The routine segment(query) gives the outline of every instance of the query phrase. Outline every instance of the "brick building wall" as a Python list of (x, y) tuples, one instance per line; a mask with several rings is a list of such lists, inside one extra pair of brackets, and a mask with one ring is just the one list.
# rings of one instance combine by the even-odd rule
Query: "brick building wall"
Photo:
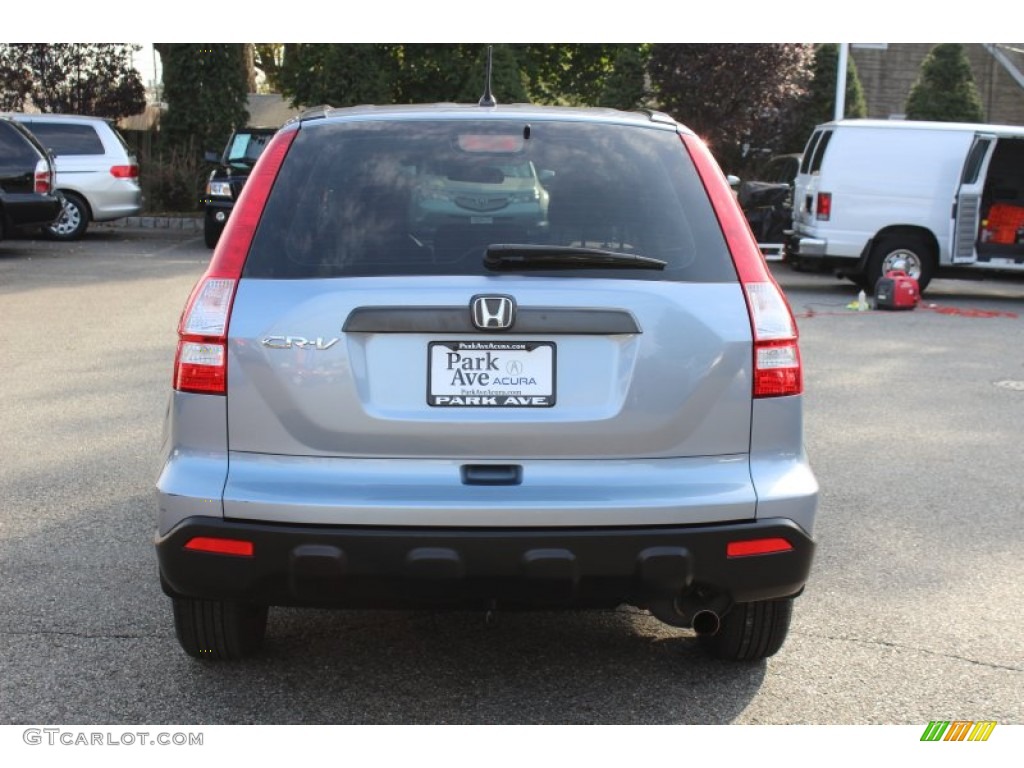
[[(902, 115), (912, 86), (919, 76), (922, 62), (935, 44), (891, 44), (884, 49), (851, 47), (850, 53), (855, 62), (868, 105), (868, 116), (874, 118), (889, 118), (895, 115)], [(999, 124), (1024, 125), (1024, 89), (982, 44), (964, 44), (982, 102), (987, 122)], [(1016, 66), (1018, 70), (1024, 72), (1024, 44), (1008, 44), (1000, 49)]]

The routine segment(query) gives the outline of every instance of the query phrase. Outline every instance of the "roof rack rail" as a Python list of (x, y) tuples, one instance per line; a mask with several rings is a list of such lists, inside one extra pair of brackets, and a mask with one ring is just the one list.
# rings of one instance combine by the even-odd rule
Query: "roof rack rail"
[(652, 122), (662, 123), (675, 125), (679, 122), (667, 114), (661, 111), (648, 108), (640, 108), (640, 112), (647, 115)]
[(324, 118), (328, 116), (328, 112), (336, 109), (332, 106), (327, 104), (323, 104), (305, 110), (297, 116), (301, 120), (311, 120)]

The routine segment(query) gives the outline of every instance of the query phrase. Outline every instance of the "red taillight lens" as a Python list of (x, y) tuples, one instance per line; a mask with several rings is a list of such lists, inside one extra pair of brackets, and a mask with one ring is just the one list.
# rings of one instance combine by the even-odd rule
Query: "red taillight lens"
[(110, 168), (110, 173), (117, 178), (137, 178), (139, 174), (139, 167), (135, 164), (130, 164), (128, 165), (115, 165)]
[(184, 549), (194, 551), (237, 556), (252, 557), (254, 553), (254, 544), (249, 541), (215, 537), (194, 537), (185, 544)]
[(727, 544), (727, 558), (735, 558), (771, 554), (792, 551), (793, 547), (785, 538), (765, 538), (751, 540), (731, 542)]
[(803, 390), (801, 360), (797, 340), (796, 326), (789, 307), (777, 285), (773, 282), (756, 282), (745, 285), (754, 334), (754, 379), (753, 394), (755, 398), (774, 397), (798, 394)]
[(828, 221), (831, 215), (832, 199), (831, 193), (823, 192), (819, 192), (817, 196), (816, 213), (816, 220)]
[(226, 345), (218, 342), (203, 343), (183, 340), (179, 342), (176, 358), (174, 388), (181, 391), (214, 394), (224, 394), (226, 390)]
[(38, 160), (34, 175), (34, 192), (37, 194), (49, 194), (53, 188), (52, 172), (50, 167), (44, 160)]
[(185, 392), (225, 395), (227, 391), (227, 338), (231, 309), (238, 282), (257, 226), (271, 188), (297, 130), (290, 130), (276, 135), (256, 164), (222, 235), (206, 272), (193, 289), (179, 323), (179, 340), (173, 375), (174, 389)]
[(706, 145), (694, 136), (683, 135), (682, 140), (690, 154), (714, 208), (734, 262), (739, 279), (744, 288), (752, 326), (754, 349), (753, 397), (758, 398), (800, 394), (803, 388), (797, 329), (789, 306), (780, 288), (773, 278), (729, 185)]
[(174, 370), (174, 387), (180, 391), (213, 394), (226, 394), (226, 338), (231, 306), (237, 281), (221, 278), (203, 277), (193, 291), (179, 325), (179, 341)]
[(754, 396), (762, 398), (798, 394), (802, 392), (802, 369), (798, 346), (794, 340), (787, 342), (758, 342), (755, 348)]

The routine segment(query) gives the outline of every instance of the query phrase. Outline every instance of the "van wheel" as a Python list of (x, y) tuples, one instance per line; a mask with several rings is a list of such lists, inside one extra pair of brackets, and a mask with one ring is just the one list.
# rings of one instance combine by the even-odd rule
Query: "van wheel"
[(236, 660), (254, 654), (262, 645), (265, 634), (268, 612), (268, 607), (240, 603), (173, 597), (173, 613), (177, 639), (186, 653), (195, 658), (217, 660)]
[(868, 284), (873, 291), (878, 280), (891, 270), (902, 270), (918, 282), (919, 288), (922, 293), (932, 278), (935, 266), (935, 254), (923, 237), (912, 235), (884, 236), (873, 246), (867, 267), (866, 274)]
[(780, 649), (787, 635), (791, 620), (793, 598), (778, 600), (735, 604), (731, 610), (721, 618), (720, 630), (712, 635), (701, 635), (700, 640), (705, 649), (716, 658), (732, 661), (755, 661), (772, 656)]
[(50, 239), (65, 241), (77, 240), (84, 234), (89, 222), (88, 206), (82, 198), (73, 193), (65, 192), (63, 196), (63, 206), (60, 216), (43, 230)]

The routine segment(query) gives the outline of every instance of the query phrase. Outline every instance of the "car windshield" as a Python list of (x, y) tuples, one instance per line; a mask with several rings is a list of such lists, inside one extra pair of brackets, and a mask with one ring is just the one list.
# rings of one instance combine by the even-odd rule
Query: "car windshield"
[[(303, 125), (288, 154), (270, 195), (245, 268), (248, 277), (316, 277), (401, 274), (489, 274), (485, 259), (487, 248), (498, 243), (596, 249), (665, 261), (665, 270), (611, 268), (588, 270), (588, 277), (709, 281), (736, 281), (734, 269), (707, 195), (677, 133), (663, 128), (569, 121), (409, 120), (405, 121), (328, 121)], [(578, 274), (568, 263), (564, 270), (544, 269), (543, 275)]]
[(258, 134), (238, 132), (233, 137), (227, 152), (226, 161), (230, 163), (239, 163), (253, 166), (273, 136), (265, 133)]

